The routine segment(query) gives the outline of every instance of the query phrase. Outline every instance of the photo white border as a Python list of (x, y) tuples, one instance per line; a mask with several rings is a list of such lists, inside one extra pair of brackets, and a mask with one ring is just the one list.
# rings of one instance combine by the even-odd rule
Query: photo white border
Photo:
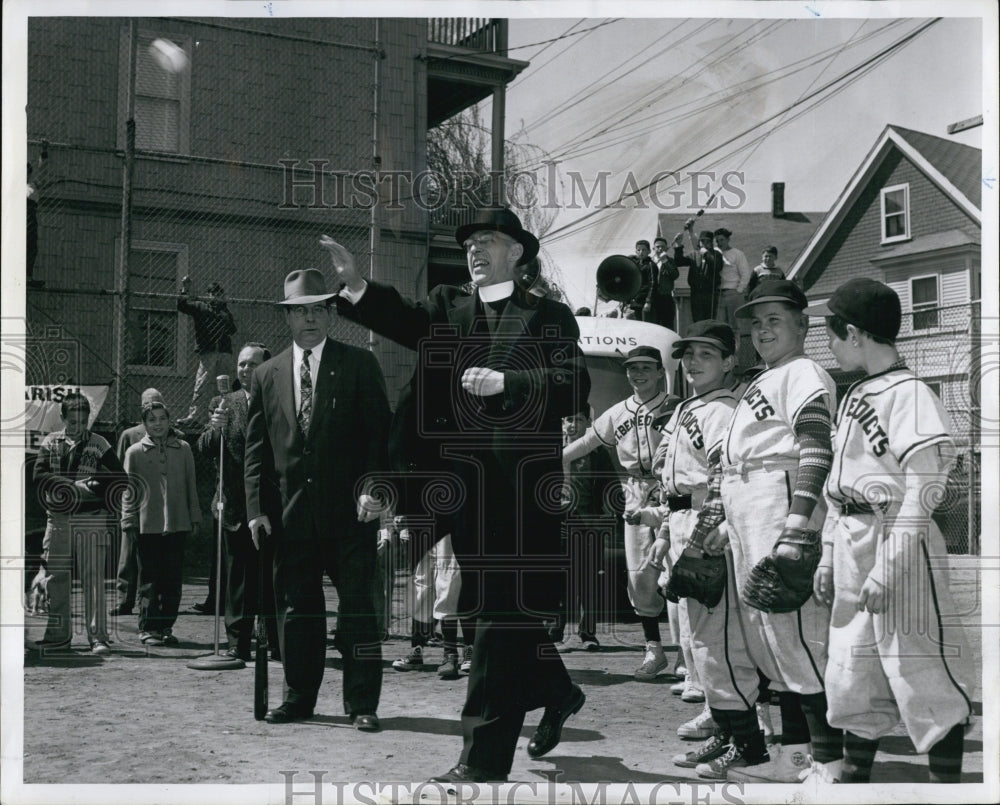
[[(251, 2), (215, 0), (149, 2), (45, 0), (7, 0), (3, 3), (2, 220), (3, 255), (2, 338), (12, 336), (25, 316), (23, 195), (26, 182), (27, 16), (161, 17), (165, 15), (195, 17), (276, 17), (309, 16), (380, 17), (507, 16), (513, 18), (577, 18), (584, 9), (590, 16), (752, 18), (872, 17), (981, 17), (983, 21), (983, 145), (984, 163), (982, 264), (985, 272), (998, 267), (997, 224), (998, 217), (997, 114), (998, 46), (996, 2), (909, 0), (902, 2), (749, 2), (738, 0), (688, 3), (659, 0), (635, 0), (627, 5), (607, 0), (582, 4), (559, 0), (452, 2), (396, 2), (337, 3), (302, 0), (255, 0)], [(21, 771), (24, 690), (20, 627), (0, 629), (0, 694), (4, 721), (0, 733), (0, 801), (6, 803), (212, 802), (217, 803), (286, 802), (284, 785), (23, 785)], [(837, 787), (836, 802), (993, 802), (1000, 799), (1000, 753), (998, 747), (1000, 624), (1000, 546), (996, 529), (1000, 517), (990, 516), (985, 507), (998, 501), (983, 494), (983, 521), (995, 529), (982, 539), (983, 579), (983, 783), (952, 786), (878, 786), (878, 794), (864, 786)], [(7, 448), (2, 454), (4, 482), (0, 488), (0, 625), (21, 627), (21, 484), (15, 480), (24, 457)], [(999, 338), (997, 276), (987, 275), (983, 282), (982, 318), (984, 335)], [(23, 406), (23, 379), (5, 370), (0, 387), (0, 421)], [(997, 435), (983, 442), (982, 490), (1000, 488)], [(809, 801), (806, 791), (764, 786), (753, 790), (744, 801)], [(998, 367), (984, 367), (982, 400), (996, 404), (1000, 398)], [(567, 786), (556, 786), (562, 802), (569, 802)], [(628, 786), (614, 786), (623, 798), (630, 802)], [(635, 786), (636, 792), (652, 786)]]

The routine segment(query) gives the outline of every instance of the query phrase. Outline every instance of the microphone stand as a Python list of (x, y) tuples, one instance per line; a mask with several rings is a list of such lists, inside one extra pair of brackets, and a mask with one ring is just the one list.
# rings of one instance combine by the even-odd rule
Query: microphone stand
[[(246, 668), (245, 662), (238, 658), (220, 655), (220, 609), (223, 529), (223, 518), (225, 506), (223, 488), (224, 459), (225, 447), (224, 431), (220, 430), (219, 435), (218, 482), (215, 506), (217, 521), (216, 556), (216, 584), (214, 628), (214, 653), (200, 657), (188, 662), (187, 667), (196, 670), (232, 670)], [(217, 388), (222, 396), (220, 408), (225, 406), (225, 394), (229, 393), (230, 387), (229, 375), (221, 375), (216, 378)]]

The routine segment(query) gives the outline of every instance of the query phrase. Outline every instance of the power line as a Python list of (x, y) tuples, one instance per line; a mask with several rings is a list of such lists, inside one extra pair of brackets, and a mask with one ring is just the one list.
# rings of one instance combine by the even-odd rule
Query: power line
[[(645, 59), (637, 65), (636, 69), (659, 57), (675, 44), (671, 43), (650, 54), (645, 53), (652, 45), (633, 54), (623, 61), (603, 74), (587, 85), (535, 120), (523, 127), (525, 131), (538, 127), (575, 105), (576, 100), (601, 81), (615, 72), (623, 68), (632, 61), (645, 55)], [(603, 85), (589, 95), (593, 96), (613, 85), (620, 77)], [(666, 34), (667, 36), (679, 30), (691, 20), (682, 20), (675, 28)], [(707, 26), (703, 25), (702, 29)]]
[(577, 36), (582, 34), (586, 34), (621, 20), (623, 18), (611, 18), (592, 27), (571, 33), (570, 32), (575, 25), (568, 31), (561, 35), (554, 38), (533, 43), (507, 48), (508, 52), (515, 50), (519, 50), (545, 44), (551, 44), (567, 38), (571, 36)]
[[(676, 77), (674, 82), (668, 84), (666, 88), (651, 90), (625, 105), (618, 110), (609, 114), (589, 127), (579, 132), (563, 145), (564, 153), (556, 154), (557, 158), (568, 154), (572, 148), (604, 134), (622, 124), (629, 116), (653, 105), (669, 95), (681, 89), (686, 85), (697, 78), (711, 67), (710, 61), (718, 51), (745, 47), (784, 23), (777, 21), (768, 24), (764, 31), (753, 35), (747, 42), (741, 43), (738, 39), (748, 33), (758, 22), (753, 23), (734, 37), (726, 40), (704, 55), (690, 66), (689, 70), (704, 62), (704, 67), (685, 77), (684, 71)], [(593, 134), (589, 133), (607, 123), (611, 124)], [(652, 100), (645, 100), (652, 95)]]
[[(724, 105), (734, 98), (738, 98), (761, 89), (802, 72), (806, 69), (827, 60), (830, 54), (838, 55), (843, 52), (845, 45), (837, 45), (755, 77), (725, 90), (720, 90), (698, 99), (684, 102), (619, 126), (616, 138), (588, 148), (583, 147), (599, 138), (595, 135), (578, 144), (576, 150), (566, 151), (559, 155), (561, 159), (583, 157), (630, 141), (660, 128), (659, 124), (653, 122), (670, 115), (670, 123), (676, 123), (700, 115), (714, 107)], [(895, 20), (859, 39), (851, 46), (857, 46), (899, 24), (900, 20)], [(627, 129), (647, 123), (640, 129), (627, 133)], [(678, 114), (684, 107), (689, 107), (687, 111)]]
[[(717, 145), (679, 167), (678, 171), (706, 159), (713, 153), (739, 140), (757, 128), (785, 115), (791, 110), (819, 96), (828, 90), (846, 81), (853, 82), (893, 55), (942, 19), (934, 18), (873, 56), (817, 89), (801, 97), (785, 108)], [(546, 238), (548, 244), (561, 240), (573, 233), (584, 222), (610, 209), (619, 210), (611, 205), (603, 205), (596, 209), (563, 226), (549, 232)], [(619, 199), (616, 204), (629, 197), (634, 197), (649, 189), (660, 180), (656, 180)], [(843, 87), (822, 100), (824, 102), (840, 93)], [(789, 119), (783, 125), (790, 123)]]
[[(833, 64), (838, 57), (844, 52), (866, 24), (869, 20), (862, 20), (860, 24), (853, 34), (844, 42), (833, 56), (828, 60), (799, 97), (796, 102), (806, 95), (823, 75)], [(782, 127), (783, 123), (780, 121), (773, 128), (766, 132), (764, 136), (759, 139), (749, 153), (745, 155), (741, 161), (736, 167), (736, 170), (740, 168), (754, 155), (770, 134)]]

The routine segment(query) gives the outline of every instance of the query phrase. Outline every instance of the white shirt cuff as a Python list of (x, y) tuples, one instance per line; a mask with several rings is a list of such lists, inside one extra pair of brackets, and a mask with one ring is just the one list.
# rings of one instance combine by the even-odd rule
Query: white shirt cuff
[(354, 292), (346, 285), (339, 291), (339, 295), (349, 301), (352, 305), (356, 305), (366, 292), (368, 285), (367, 281), (363, 280), (364, 286), (360, 291)]

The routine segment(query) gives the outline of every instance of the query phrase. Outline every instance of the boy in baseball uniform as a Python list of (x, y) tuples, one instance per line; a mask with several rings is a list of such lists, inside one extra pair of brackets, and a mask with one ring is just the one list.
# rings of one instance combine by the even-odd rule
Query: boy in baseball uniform
[[(717, 456), (739, 398), (726, 383), (733, 366), (737, 339), (730, 325), (710, 319), (695, 323), (684, 338), (674, 343), (673, 357), (680, 358), (686, 378), (696, 392), (678, 406), (666, 427), (657, 455), (662, 490), (660, 507), (639, 512), (644, 522), (650, 513), (662, 518), (651, 556), (655, 564), (668, 556), (673, 564), (685, 550), (708, 493), (710, 456)], [(720, 600), (709, 607), (692, 598), (680, 598), (678, 603), (682, 650), (689, 670), (704, 687), (708, 705), (704, 714), (678, 728), (679, 737), (706, 738), (704, 744), (674, 758), (675, 765), (695, 768), (700, 777), (725, 780), (731, 757), (749, 765), (766, 763), (770, 760), (755, 709), (759, 678), (742, 636), (740, 604), (729, 583)]]
[[(662, 430), (676, 402), (665, 390), (665, 372), (659, 350), (649, 346), (639, 346), (629, 351), (623, 363), (633, 395), (611, 407), (597, 418), (583, 435), (563, 448), (564, 474), (569, 478), (572, 462), (602, 446), (614, 448), (627, 477), (622, 481), (626, 513), (644, 506), (657, 484), (652, 472), (653, 456), (660, 442)], [(645, 642), (644, 660), (634, 674), (637, 680), (650, 681), (668, 665), (661, 641), (659, 618), (665, 604), (657, 586), (659, 571), (647, 559), (653, 540), (652, 530), (646, 525), (625, 521), (625, 544), (628, 579), (627, 589), (629, 600), (642, 623)]]
[[(832, 460), (831, 432), (835, 385), (828, 373), (803, 354), (808, 319), (802, 312), (808, 303), (800, 287), (785, 279), (761, 284), (736, 314), (749, 321), (753, 344), (767, 367), (748, 384), (737, 405), (717, 455), (709, 468), (709, 496), (700, 512), (688, 549), (717, 555), (727, 538), (732, 554), (736, 590), (745, 604), (753, 570), (775, 559), (776, 544), (788, 533), (817, 532), (824, 523), (826, 508), (821, 494)], [(782, 718), (782, 740), (767, 763), (756, 763), (744, 755), (739, 745), (712, 761), (714, 777), (725, 769), (726, 779), (739, 782), (794, 782), (810, 770), (809, 751), (819, 773), (838, 775), (843, 735), (828, 724), (824, 676), (830, 612), (807, 595), (804, 603), (787, 612), (746, 606), (745, 634), (750, 657), (778, 692)], [(807, 586), (816, 566), (804, 562), (799, 586)], [(728, 528), (717, 529), (724, 520)]]
[(825, 305), (806, 308), (808, 314), (825, 316), (830, 349), (844, 371), (863, 371), (866, 375), (849, 388), (837, 411), (833, 464), (825, 489), (830, 508), (829, 527), (824, 533), (823, 557), (815, 578), (815, 595), (832, 608), (826, 683), (830, 723), (845, 730), (842, 783), (868, 783), (879, 740), (902, 721), (918, 753), (928, 753), (930, 782), (960, 783), (964, 730), (972, 714), (967, 673), (969, 650), (960, 629), (945, 629), (943, 617), (956, 611), (951, 600), (944, 540), (931, 515), (942, 497), (955, 452), (948, 416), (939, 399), (904, 363), (894, 345), (901, 321), (900, 299), (891, 288), (874, 280), (859, 277), (840, 286)]

